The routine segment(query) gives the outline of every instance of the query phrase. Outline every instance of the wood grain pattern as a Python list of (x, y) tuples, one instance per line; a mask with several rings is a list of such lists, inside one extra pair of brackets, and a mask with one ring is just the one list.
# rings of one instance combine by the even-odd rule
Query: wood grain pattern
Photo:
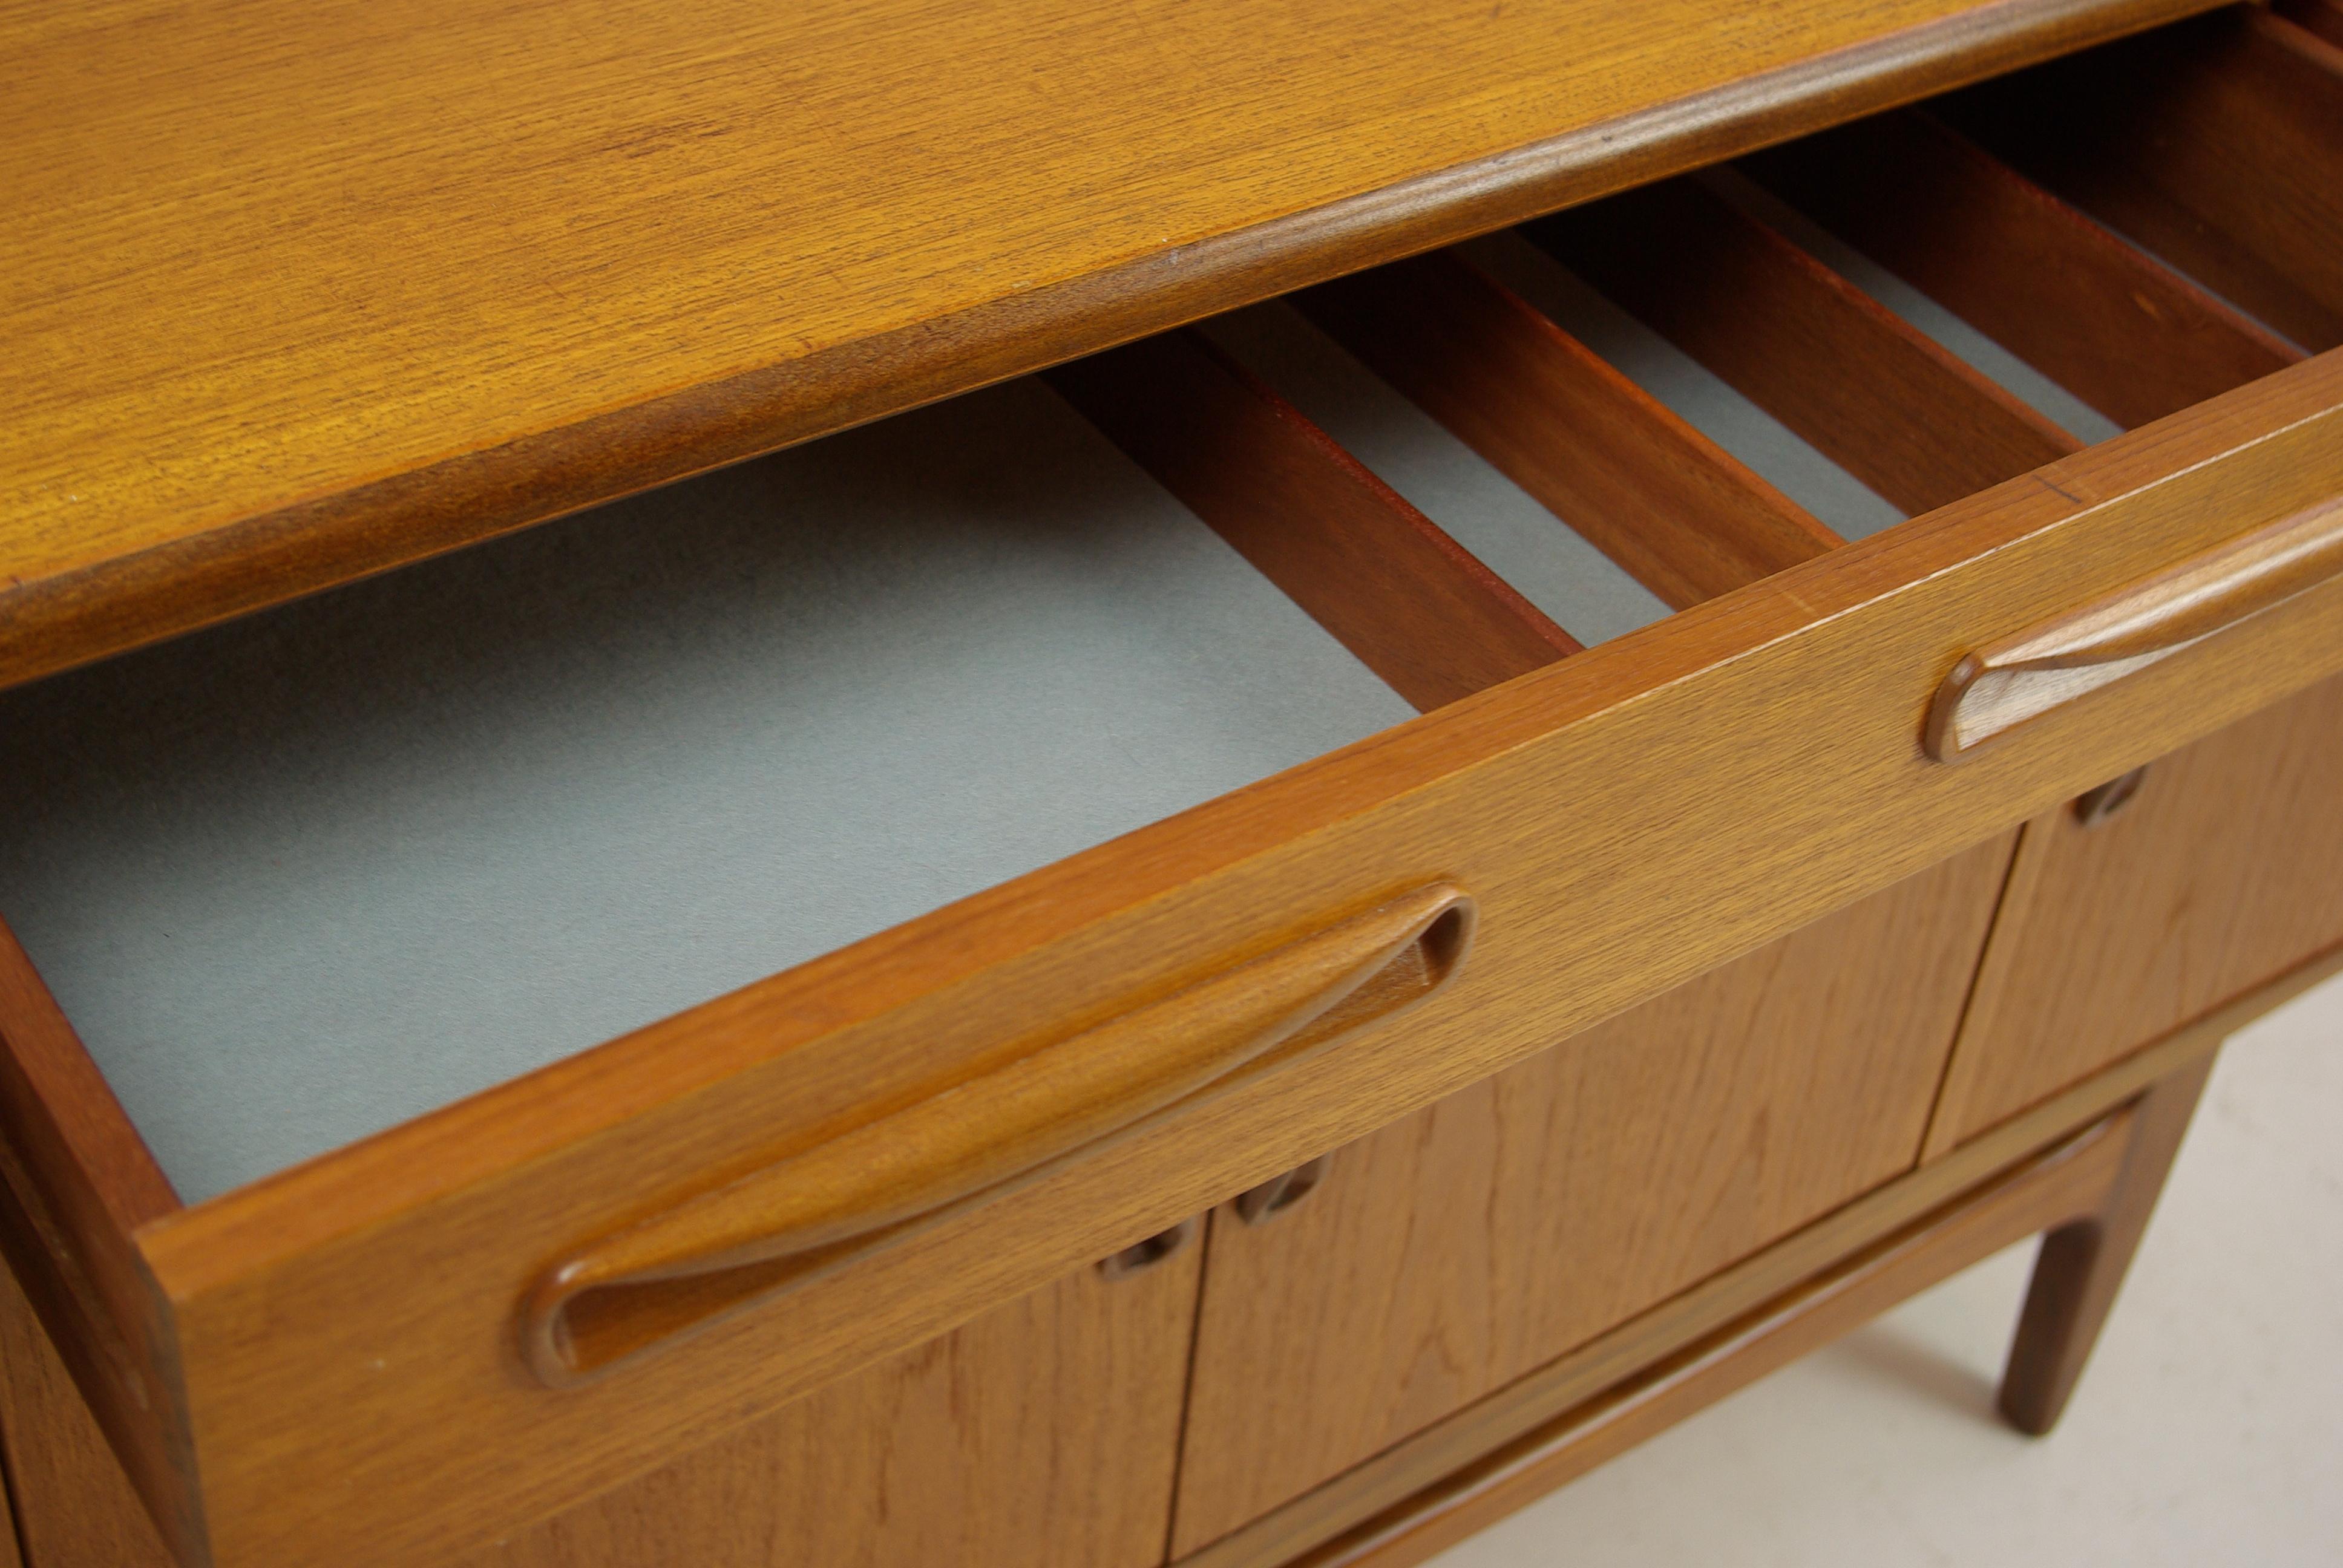
[(2018, 1430), (2038, 1436), (2051, 1431), (2071, 1397), (2145, 1231), (2215, 1060), (2209, 1056), (2151, 1090), (2133, 1110), (2131, 1136), (2118, 1176), (2098, 1203), (2044, 1236), (1996, 1401), (2000, 1411)]
[(1577, 651), (1582, 646), (1279, 396), (1199, 334), (1183, 331), (1059, 367), (1047, 377), (1057, 391), (1412, 704), (1427, 711)]
[(188, 1546), (202, 1537), (201, 1505), (190, 1482), (186, 1435), (176, 1413), (182, 1402), (161, 1303), (132, 1237), (138, 1226), (179, 1210), (177, 1197), (10, 930), (0, 921), (0, 1248), (169, 1539)]
[(15, 1511), (9, 1500), (5, 1488), (0, 1488), (0, 1568), (23, 1568), (23, 1559), (18, 1543), (18, 1528), (15, 1519)]
[(2127, 1113), (2026, 1163), (1955, 1205), (1832, 1268), (1763, 1308), (1551, 1423), (1456, 1472), (1426, 1494), (1291, 1563), (1291, 1568), (1403, 1568), (1426, 1559), (1715, 1402), (1870, 1321), (1889, 1308), (2018, 1240), (2103, 1201), (2133, 1135)]
[(990, 1312), (946, 1337), (874, 1366), (595, 1500), (521, 1531), (450, 1568), (809, 1568), (850, 1563), (861, 1568), (1138, 1568), (1160, 1562), (1168, 1523), (1200, 1251), (1192, 1247), (1158, 1267), (1111, 1282), (1091, 1269)]
[(2343, 819), (2335, 809), (2337, 779), (2343, 776), (2343, 682), (2331, 680), (2149, 766), (2137, 796), (2114, 816), (2087, 828), (2062, 805), (2027, 824), (2003, 915), (1997, 922), (1928, 1141), (1931, 1155), (1953, 1147), (2157, 1035), (2343, 938)]
[(1915, 515), (1953, 502), (2077, 449), (2079, 443), (1926, 337), (1775, 230), (1697, 183), (1683, 179), (1630, 193), (1527, 226), (1523, 232), (1891, 503)]
[(2203, 9), (2207, 0), (1796, 0), (1760, 10), (1722, 0), (1631, 7), (1359, 0), (1265, 14), (1248, 5), (886, 5), (478, 6), (454, 15), (408, 1), (215, 11), (112, 0), (70, 13), (26, 4), (0, 19), (0, 49), (16, 62), (0, 246), (10, 376), (0, 397), (0, 683), (17, 681), (679, 477)]
[(2255, 5), (2240, 5), (2213, 16), (1988, 86), (1945, 106), (1960, 128), (2026, 173), (2312, 350), (2343, 345), (2343, 51)]
[[(1183, 1563), (1183, 1568), (1270, 1568), (1424, 1488), (1621, 1377), (1663, 1358), (1882, 1236), (2021, 1155), (2062, 1135), (2201, 1058), (2227, 1035), (2343, 969), (2341, 946), (1947, 1156), (1850, 1205), (1578, 1352), (1504, 1390)], [(73, 1468), (69, 1487), (96, 1486), (106, 1496), (136, 1509), (116, 1464), (61, 1369), (40, 1385), (64, 1405), (60, 1413), (37, 1405), (25, 1419), (30, 1430), (50, 1432), (78, 1416), (84, 1442), (47, 1451)], [(136, 1550), (100, 1560), (93, 1568), (159, 1568), (166, 1560), (149, 1529), (129, 1535)], [(7, 1373), (39, 1360), (0, 1353), (0, 1400), (7, 1399)], [(588, 1520), (604, 1514), (621, 1499), (610, 1496), (564, 1517)], [(38, 1325), (24, 1313), (17, 1320), (38, 1337)], [(702, 1457), (729, 1452), (720, 1442)]]
[(1745, 585), (1837, 546), (1837, 536), (1515, 295), (1457, 256), (1442, 252), (1352, 276), (1293, 297), (1302, 314), (1673, 607), (1679, 608)]
[(2168, 415), (2299, 359), (2302, 351), (2124, 241), (1927, 115), (1906, 110), (1795, 142), (1743, 160), (1751, 176), (2115, 421), (2129, 428)]
[(1185, 1429), (1173, 1554), (1189, 1553), (1911, 1167), (2007, 867), (2014, 835), (2004, 835), (1339, 1151), (1312, 1200), (1270, 1227), (1213, 1224)]
[(749, 1302), (767, 1302), (1007, 1195), (1167, 1115), (1188, 1115), (1272, 1053), (1287, 1060), (1328, 1049), (1353, 1030), (1383, 1022), (1433, 996), (1468, 957), (1475, 909), (1453, 885), (1436, 884), (1340, 920), (1247, 962), (1219, 967), (1168, 995), (1139, 1002), (1111, 1020), (934, 1093), (767, 1167), (739, 1175), (583, 1247), (547, 1269), (525, 1310), (520, 1342), (533, 1372), (549, 1387), (567, 1387), (635, 1356), (658, 1352)]
[(1440, 1484), (1463, 1466), (1557, 1420), (1584, 1402), (1735, 1321), (2016, 1162), (2103, 1117), (2156, 1083), (2198, 1061), (2248, 1023), (2343, 970), (2343, 944), (2156, 1042), (1962, 1147), (1845, 1206), (1765, 1250), (1391, 1448), (1180, 1563), (1180, 1568), (1280, 1568), (1371, 1519), (1405, 1514), (1412, 1498), (1438, 1496)]
[[(2309, 361), (2044, 470), (1441, 709), (1360, 744), (291, 1171), (141, 1228), (136, 1240), (169, 1304), (216, 1552), (225, 1563), (326, 1556), (357, 1565), (458, 1551), (512, 1517), (554, 1510), (1141, 1237), (1459, 1089), (2343, 667), (2343, 593), (2324, 589), (2097, 695), (2031, 737), (1954, 769), (1926, 761), (1916, 742), (1925, 695), (1963, 650), (2343, 489), (2343, 357)], [(1320, 910), (1363, 907), (1430, 874), (1453, 878), (1483, 909), (1474, 962), (1404, 1027), (1366, 1030), (1302, 1072), (1262, 1071), (1206, 1108), (792, 1299), (787, 1313), (744, 1313), (637, 1375), (551, 1397), (519, 1375), (511, 1347), (514, 1306), (546, 1259), (708, 1181), (858, 1123), (902, 1095), (1098, 1020), (1137, 990), (1275, 944)], [(468, 1432), (476, 1462), (451, 1476), (442, 1445), (450, 1428)]]
[(5, 1442), (7, 1473), (16, 1505), (16, 1523), (33, 1568), (182, 1568), (166, 1548), (109, 1442), (10, 1269), (0, 1268), (0, 1442)]

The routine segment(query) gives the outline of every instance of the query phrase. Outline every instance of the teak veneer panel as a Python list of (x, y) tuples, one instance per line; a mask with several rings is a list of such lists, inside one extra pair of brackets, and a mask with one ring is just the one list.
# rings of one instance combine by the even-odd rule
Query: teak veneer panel
[(2028, 823), (1930, 1141), (1932, 1153), (1968, 1140), (2149, 1040), (2343, 939), (2343, 681), (2331, 679), (2149, 766), (2137, 795), (2115, 815), (2088, 827), (2063, 805)]
[(1183, 1556), (1913, 1166), (2016, 838), (2006, 833), (1336, 1152), (1307, 1199), (1256, 1225), (1214, 1211), (1190, 1395), (1173, 1552)]
[(2343, 969), (2341, 944), (1946, 1154), (1830, 1213), (1791, 1236), (1433, 1425), (1181, 1562), (1180, 1568), (1302, 1568), (1432, 1526), (1476, 1493), (1476, 1477), (1516, 1456), (1535, 1455), (1582, 1429), (1581, 1412), (1601, 1407), (1612, 1392), (1649, 1385), (1644, 1374), (1664, 1362), (1732, 1337), (1735, 1321), (1808, 1294), (1810, 1286), (1916, 1220), (1924, 1231), (1936, 1226), (1929, 1211), (1972, 1212), (1972, 1199), (2002, 1183), (1980, 1181), (2024, 1161), (2143, 1093), (2201, 1068), (2226, 1038)]
[(8, 135), (0, 140), (0, 683), (23, 679), (583, 506), (2203, 9), (2203, 0), (1671, 1), (1641, 6), (1351, 0), (1312, 5), (861, 3), (429, 6), (412, 0), (209, 7), (114, 0), (69, 9), (26, 2), (0, 15), (0, 53), (12, 62)]
[[(940, 1563), (1056, 1568), (1141, 1568), (1160, 1561), (1167, 1528), (1201, 1249), (1191, 1247), (1154, 1268), (1111, 1282), (1087, 1269), (933, 1341), (830, 1386), (767, 1420), (678, 1456), (675, 1462), (463, 1559), (461, 1568), (779, 1568), (850, 1563), (869, 1568), (926, 1568)], [(0, 1430), (34, 1568), (176, 1568), (9, 1271), (0, 1267)], [(13, 1532), (0, 1536), (0, 1568), (18, 1568)]]
[(458, 1568), (1145, 1568), (1161, 1562), (1170, 1513), (1200, 1249), (1192, 1245), (1152, 1268), (1112, 1281), (1090, 1269), (830, 1386), (769, 1418), (450, 1566)]
[[(506, 1519), (551, 1512), (1197, 1211), (1978, 842), (2089, 786), (2343, 668), (2343, 585), (2330, 585), (2117, 683), (1955, 768), (1926, 761), (1918, 742), (1928, 698), (1962, 654), (2343, 490), (2343, 356), (2323, 357), (1570, 658), (312, 1163), (140, 1228), (136, 1240), (168, 1308), (204, 1500), (223, 1564), (334, 1554), (351, 1567), (468, 1548)], [(1262, 1070), (1194, 1114), (1167, 1118), (1020, 1192), (585, 1388), (552, 1394), (520, 1373), (512, 1352), (515, 1307), (551, 1255), (1160, 991), (1431, 878), (1453, 879), (1481, 903), (1480, 936), (1453, 983), (1400, 1026), (1366, 1030), (1296, 1071)], [(443, 1450), (450, 1430), (467, 1433), (468, 1463), (451, 1474)]]
[(1280, 1568), (1412, 1568), (1541, 1496), (1977, 1261), (2034, 1233), (2090, 1215), (2119, 1191), (2141, 1135), (2142, 1111), (2127, 1110), (2023, 1163), (1946, 1209), (1832, 1266), (1778, 1298), (1515, 1442), (1469, 1459), (1439, 1484), (1400, 1508)]

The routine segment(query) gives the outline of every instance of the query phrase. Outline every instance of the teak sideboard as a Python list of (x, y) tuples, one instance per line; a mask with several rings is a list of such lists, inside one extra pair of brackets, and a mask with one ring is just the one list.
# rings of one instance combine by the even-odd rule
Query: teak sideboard
[(1014, 5), (165, 5), (131, 0), (7, 15), (0, 569), (0, 1562), (34, 1568), (1262, 1567), (1410, 1563), (1998, 1248), (2044, 1236), (1999, 1400), (2010, 1422), (2045, 1432), (2074, 1392), (2223, 1037), (2343, 961), (2343, 8), (2120, 0)]

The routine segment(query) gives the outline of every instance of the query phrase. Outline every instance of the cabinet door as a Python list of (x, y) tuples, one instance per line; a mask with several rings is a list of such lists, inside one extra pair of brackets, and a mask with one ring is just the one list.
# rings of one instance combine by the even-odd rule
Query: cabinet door
[(1338, 1151), (1308, 1197), (1255, 1224), (1226, 1206), (1212, 1214), (1174, 1539), (1174, 1556), (1201, 1546), (1913, 1165), (2010, 857), (2007, 835), (1909, 879)]
[[(1116, 1280), (1091, 1269), (998, 1309), (947, 1335), (870, 1368), (666, 1466), (467, 1558), (452, 1568), (1132, 1568), (1163, 1558), (1201, 1249), (1194, 1245)], [(170, 1559), (15, 1282), (0, 1269), (0, 1405), (31, 1568), (169, 1568)]]
[(940, 1339), (854, 1375), (757, 1423), (464, 1561), (464, 1568), (1133, 1568), (1163, 1559), (1201, 1250), (1192, 1245), (1143, 1270), (1112, 1280), (1091, 1269), (997, 1310)]
[(2343, 680), (2331, 679), (2147, 766), (2127, 802), (2094, 824), (2066, 805), (2028, 823), (1929, 1146), (1932, 1155), (1986, 1129), (2343, 940)]

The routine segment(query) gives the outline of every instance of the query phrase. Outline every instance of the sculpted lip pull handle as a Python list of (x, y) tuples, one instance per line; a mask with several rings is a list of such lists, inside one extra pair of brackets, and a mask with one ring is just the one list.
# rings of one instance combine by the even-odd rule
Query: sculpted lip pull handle
[(1248, 1224), (1263, 1224), (1310, 1194), (1321, 1184), (1331, 1166), (1332, 1155), (1321, 1155), (1240, 1194), (1232, 1203), (1238, 1216)]
[(1954, 763), (2031, 719), (2250, 620), (2343, 574), (2343, 498), (2322, 503), (2261, 528), (2079, 609), (1964, 657), (1945, 679), (1931, 706), (1924, 736), (1926, 752), (1939, 762)]
[(1111, 1255), (1095, 1265), (1107, 1279), (1121, 1279), (1156, 1266), (1182, 1251), (1202, 1229), (1202, 1215), (1193, 1215), (1172, 1227)]
[(1443, 882), (1402, 896), (1132, 1007), (1097, 1027), (1060, 1040), (809, 1148), (802, 1149), (570, 1253), (542, 1274), (520, 1306), (519, 1349), (529, 1369), (548, 1386), (573, 1385), (685, 1334), (739, 1306), (806, 1283), (1022, 1186), (1133, 1131), (1156, 1114), (1221, 1091), (1265, 1059), (1289, 1060), (1413, 1004), (1441, 988), (1460, 966), (1474, 932), (1475, 905), (1458, 887)]

